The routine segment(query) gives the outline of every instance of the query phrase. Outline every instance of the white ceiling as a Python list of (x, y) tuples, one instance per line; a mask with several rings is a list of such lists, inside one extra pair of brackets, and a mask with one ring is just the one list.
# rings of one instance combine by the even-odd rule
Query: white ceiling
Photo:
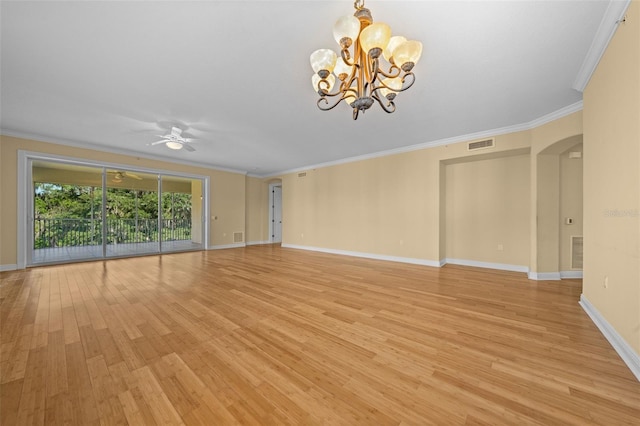
[[(611, 1), (366, 1), (375, 21), (388, 22), (394, 33), (422, 41), (424, 48), (421, 62), (415, 67), (416, 84), (397, 98), (397, 112), (387, 115), (377, 105), (354, 121), (346, 104), (326, 113), (318, 110), (310, 79), (309, 53), (323, 46), (337, 50), (331, 30), (336, 18), (353, 12), (353, 1), (235, 1), (163, 2), (55, 2), (1, 1), (1, 123), (2, 133), (125, 153), (242, 171), (261, 176), (361, 156), (521, 125), (580, 102), (583, 93), (573, 88), (584, 64), (593, 55), (592, 43), (599, 33), (616, 25), (607, 11)], [(173, 125), (178, 125), (199, 139), (196, 152), (172, 151), (163, 146), (146, 146)]]

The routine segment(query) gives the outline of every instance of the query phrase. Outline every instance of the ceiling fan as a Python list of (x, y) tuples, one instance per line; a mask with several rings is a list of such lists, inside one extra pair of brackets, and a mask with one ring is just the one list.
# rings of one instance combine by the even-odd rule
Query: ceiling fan
[(125, 179), (128, 178), (132, 178), (138, 180), (143, 180), (143, 178), (135, 174), (129, 172), (119, 171), (109, 171), (108, 173), (113, 175), (112, 181), (117, 183), (121, 182)]
[(178, 150), (183, 148), (188, 151), (192, 152), (196, 150), (189, 144), (194, 141), (190, 138), (186, 138), (182, 136), (182, 129), (174, 126), (171, 129), (170, 133), (163, 135), (157, 135), (162, 139), (158, 141), (148, 144), (148, 145), (152, 146), (161, 144), (165, 144), (169, 148), (174, 150)]

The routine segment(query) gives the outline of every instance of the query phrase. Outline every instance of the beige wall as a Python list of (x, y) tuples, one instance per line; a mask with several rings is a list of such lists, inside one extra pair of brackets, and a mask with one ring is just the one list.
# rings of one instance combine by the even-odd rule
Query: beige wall
[[(466, 143), (459, 143), (305, 171), (307, 176), (301, 177), (294, 173), (283, 176), (283, 243), (286, 244), (404, 258), (437, 263), (446, 257), (446, 229), (444, 217), (442, 186), (445, 173), (442, 164), (458, 159), (486, 158), (486, 156), (521, 154), (528, 152), (530, 145), (530, 131), (496, 136), (495, 148), (489, 151), (468, 152)], [(485, 261), (499, 263), (504, 257), (495, 256)], [(523, 229), (528, 229), (528, 215), (524, 215)]]
[(529, 259), (529, 195), (530, 163), (528, 154), (446, 165), (446, 258), (470, 260), (528, 267)]
[(635, 351), (640, 355), (640, 2), (634, 0), (628, 9), (626, 22), (619, 26), (584, 93), (584, 229), (585, 259), (583, 287), (583, 294)]
[(267, 180), (259, 178), (246, 176), (246, 243), (263, 243), (269, 241), (268, 217), (269, 213), (268, 210), (269, 198), (268, 194), (269, 184)]
[(245, 220), (245, 175), (197, 167), (122, 155), (4, 136), (0, 136), (0, 156), (1, 160), (0, 181), (1, 198), (0, 213), (0, 265), (15, 265), (17, 261), (17, 176), (18, 150), (105, 162), (126, 166), (202, 175), (210, 177), (210, 215), (219, 218), (210, 222), (209, 244), (215, 246), (233, 244), (233, 232), (244, 232)]
[[(560, 211), (560, 271), (572, 271), (571, 262), (571, 236), (583, 236), (583, 158), (570, 158), (568, 153), (573, 152), (582, 153), (583, 149), (582, 142), (566, 151), (560, 155), (560, 203), (559, 207)], [(570, 218), (574, 221), (570, 225), (565, 223), (565, 218)]]

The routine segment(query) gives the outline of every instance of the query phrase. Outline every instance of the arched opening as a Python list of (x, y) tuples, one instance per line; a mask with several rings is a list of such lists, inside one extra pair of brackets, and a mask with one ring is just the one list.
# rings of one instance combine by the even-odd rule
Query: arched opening
[(582, 236), (583, 214), (582, 135), (575, 135), (552, 144), (537, 154), (536, 169), (537, 188), (536, 201), (536, 252), (536, 268), (538, 279), (557, 280), (564, 278), (582, 278)]

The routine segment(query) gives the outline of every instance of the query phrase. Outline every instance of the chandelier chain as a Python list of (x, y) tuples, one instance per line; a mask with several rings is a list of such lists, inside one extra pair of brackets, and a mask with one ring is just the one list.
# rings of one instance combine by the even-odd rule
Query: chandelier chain
[(354, 3), (354, 7), (356, 10), (360, 10), (364, 8), (364, 0), (355, 0)]

